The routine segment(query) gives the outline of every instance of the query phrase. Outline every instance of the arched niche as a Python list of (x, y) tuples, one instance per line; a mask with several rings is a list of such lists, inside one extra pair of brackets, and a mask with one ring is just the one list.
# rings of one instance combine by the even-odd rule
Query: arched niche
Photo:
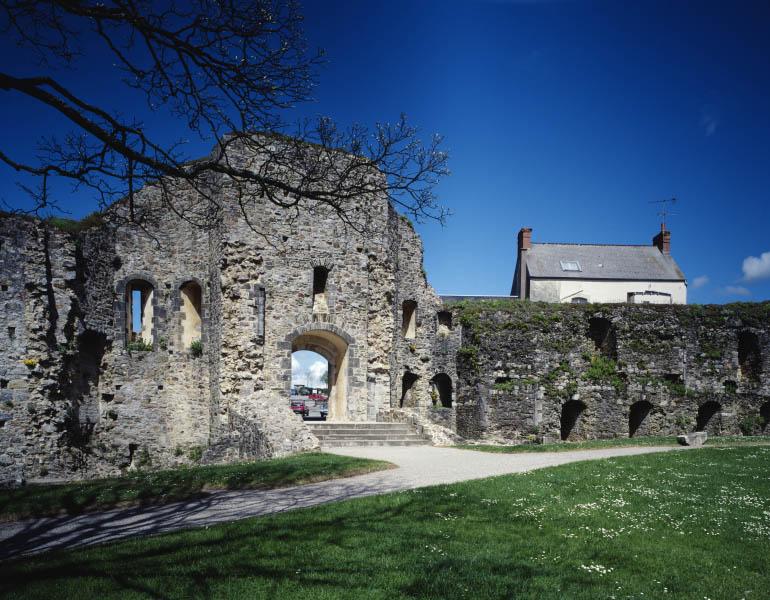
[(402, 377), (402, 389), (399, 407), (414, 407), (416, 403), (413, 387), (419, 378), (419, 376), (407, 370)]
[(182, 348), (189, 349), (193, 342), (200, 341), (202, 336), (202, 290), (200, 285), (195, 281), (187, 281), (179, 287), (180, 299), (181, 327), (181, 336)]
[(409, 339), (414, 339), (416, 336), (417, 302), (413, 300), (405, 300), (402, 305), (402, 333), (404, 338)]
[(447, 408), (451, 408), (452, 404), (452, 379), (445, 373), (440, 373), (431, 378), (431, 386), (432, 394), (436, 400), (434, 404)]
[(580, 433), (580, 420), (582, 415), (586, 408), (586, 404), (578, 400), (569, 400), (562, 406), (560, 422), (560, 428), (561, 440), (566, 441), (572, 439), (579, 439)]
[(713, 435), (719, 435), (721, 432), (721, 414), (722, 408), (720, 403), (716, 401), (708, 401), (699, 406), (697, 414), (696, 425), (696, 431), (707, 431)]
[(641, 400), (632, 404), (629, 409), (629, 437), (634, 437), (640, 430), (644, 431), (643, 424), (652, 410), (653, 406), (649, 401)]

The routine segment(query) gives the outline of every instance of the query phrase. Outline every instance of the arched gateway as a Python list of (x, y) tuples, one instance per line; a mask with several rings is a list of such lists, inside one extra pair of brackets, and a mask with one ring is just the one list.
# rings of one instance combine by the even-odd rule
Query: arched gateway
[(329, 392), (328, 405), (329, 411), (328, 420), (337, 421), (345, 421), (349, 419), (348, 401), (350, 382), (350, 359), (352, 338), (336, 326), (325, 323), (315, 323), (300, 328), (290, 335), (291, 353), (302, 350), (308, 350), (318, 353), (328, 361), (328, 380)]

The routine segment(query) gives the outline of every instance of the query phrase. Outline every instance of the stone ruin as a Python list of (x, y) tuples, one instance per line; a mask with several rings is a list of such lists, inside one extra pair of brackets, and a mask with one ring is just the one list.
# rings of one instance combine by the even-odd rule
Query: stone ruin
[[(213, 185), (209, 193), (221, 208), (205, 230), (164, 209), (157, 188), (149, 186), (140, 192), (145, 210), (140, 226), (117, 225), (109, 218), (75, 232), (62, 231), (53, 221), (0, 215), (0, 484), (11, 485), (27, 480), (59, 480), (113, 475), (128, 469), (282, 456), (318, 448), (318, 440), (289, 407), (292, 351), (315, 350), (329, 361), (330, 421), (408, 421), (441, 443), (470, 439), (516, 442), (539, 436), (565, 439), (669, 433), (700, 427), (738, 433), (741, 418), (756, 414), (757, 432), (768, 422), (770, 305), (745, 305), (753, 310), (722, 307), (553, 306), (511, 301), (504, 303), (444, 303), (425, 280), (422, 243), (407, 219), (397, 214), (386, 197), (365, 197), (366, 228), (345, 227), (332, 212), (291, 213), (257, 197), (244, 215), (227, 184)], [(118, 218), (127, 209), (119, 202), (107, 214)]]
[(683, 434), (703, 430), (712, 435), (751, 435), (770, 433), (770, 302), (723, 305), (644, 305), (622, 304), (592, 305), (546, 304), (509, 302), (460, 303), (455, 309), (462, 324), (462, 346), (458, 349), (455, 431), (465, 438), (506, 443)]
[[(432, 380), (440, 374), (445, 391), (456, 378), (451, 353), (435, 354), (433, 341), (450, 329), (437, 320), (442, 302), (427, 282), (422, 266), (422, 243), (407, 219), (397, 214), (386, 197), (365, 197), (365, 228), (346, 227), (333, 212), (291, 213), (257, 197), (245, 216), (225, 183), (208, 192), (222, 208), (210, 227), (200, 228), (162, 208), (159, 190), (151, 185), (140, 192), (144, 213), (141, 226), (114, 226), (115, 217), (74, 233), (60, 230), (54, 222), (7, 215), (0, 216), (0, 384), (0, 479), (4, 482), (102, 476), (137, 467), (167, 467), (199, 460), (218, 461), (281, 456), (318, 448), (318, 440), (290, 409), (291, 353), (303, 349), (316, 351), (329, 361), (330, 421), (400, 420), (431, 396)], [(127, 208), (118, 202), (107, 214), (118, 218)], [(134, 318), (141, 320), (140, 331), (134, 331)]]

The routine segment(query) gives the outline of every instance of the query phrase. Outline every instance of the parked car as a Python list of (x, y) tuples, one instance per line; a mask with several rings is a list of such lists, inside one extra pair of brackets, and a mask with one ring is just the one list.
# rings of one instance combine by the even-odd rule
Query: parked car
[(312, 393), (308, 395), (308, 399), (311, 400), (318, 402), (319, 401), (325, 401), (328, 399), (324, 395), (316, 393)]
[(303, 416), (307, 416), (308, 412), (306, 405), (304, 400), (291, 400), (291, 410), (297, 414), (299, 414)]
[(326, 420), (328, 415), (328, 405), (327, 401), (317, 405), (320, 410), (322, 420)]

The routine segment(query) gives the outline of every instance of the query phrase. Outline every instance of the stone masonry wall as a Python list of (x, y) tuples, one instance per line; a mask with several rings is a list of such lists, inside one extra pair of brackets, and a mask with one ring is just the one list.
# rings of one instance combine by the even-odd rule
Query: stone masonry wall
[(550, 439), (577, 439), (639, 435), (666, 435), (704, 429), (714, 434), (767, 433), (770, 420), (770, 303), (700, 306), (600, 305), (558, 305), (511, 301), (507, 302), (465, 302), (454, 305), (453, 312), (463, 325), (462, 346), (458, 353), (459, 386), (457, 412), (457, 432), (466, 438), (493, 440), (509, 443), (542, 437)]
[(82, 465), (82, 454), (78, 447), (78, 429), (73, 405), (66, 393), (68, 361), (77, 353), (74, 337), (77, 325), (79, 308), (75, 290), (77, 282), (75, 247), (63, 233), (28, 219), (10, 219), (2, 217), (0, 221), (0, 385), (0, 483), (22, 481), (25, 477), (60, 476)]
[[(395, 212), (385, 197), (361, 197), (357, 221), (344, 224), (335, 213), (322, 206), (296, 211), (272, 205), (255, 190), (244, 213), (227, 181), (211, 180), (209, 194), (217, 199), (206, 228), (198, 228), (166, 209), (160, 188), (143, 188), (136, 204), (138, 224), (129, 224), (126, 203), (112, 205), (102, 222), (57, 229), (54, 223), (2, 215), (0, 257), (3, 347), (0, 356), (0, 482), (6, 484), (33, 479), (68, 479), (110, 475), (137, 468), (161, 468), (198, 461), (211, 462), (278, 456), (319, 448), (317, 439), (290, 409), (291, 353), (303, 349), (318, 351), (338, 366), (339, 420), (368, 421), (400, 408), (403, 373), (410, 372), (418, 379), (405, 404), (406, 417), (428, 424), (433, 414), (437, 430), (453, 425), (453, 409), (433, 410), (431, 380), (438, 371), (432, 365), (437, 312), (441, 302), (426, 281), (422, 266), (422, 244), (410, 224)], [(184, 306), (181, 290), (193, 286), (201, 289), (201, 357), (183, 344)], [(142, 327), (152, 329), (152, 344), (143, 346), (131, 330), (132, 289), (140, 289), (147, 303)], [(406, 298), (418, 304), (415, 339), (406, 340), (401, 331), (402, 305)], [(170, 183), (180, 205), (200, 211), (195, 191)], [(329, 271), (322, 302), (314, 300), (314, 269)], [(447, 350), (438, 368), (454, 381), (456, 376)], [(259, 168), (259, 157), (232, 156), (241, 163)]]

